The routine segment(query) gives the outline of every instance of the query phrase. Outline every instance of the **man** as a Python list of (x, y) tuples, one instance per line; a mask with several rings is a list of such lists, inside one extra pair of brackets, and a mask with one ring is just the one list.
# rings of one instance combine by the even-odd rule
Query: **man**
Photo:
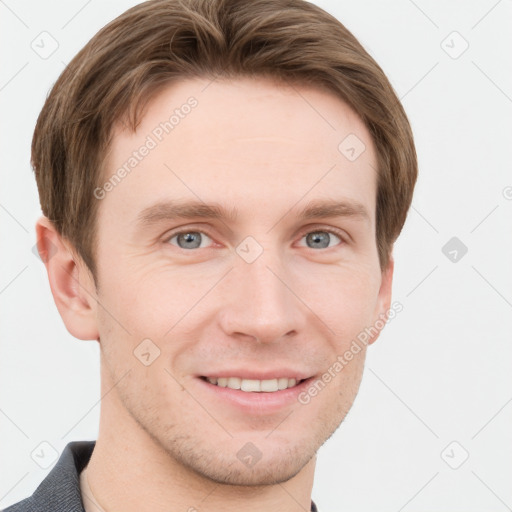
[(407, 216), (417, 175), (416, 153), (407, 117), (382, 70), (338, 20), (303, 0), (153, 0), (133, 7), (100, 31), (71, 62), (54, 86), (38, 119), (31, 152), (44, 216), (36, 224), (39, 252), (46, 266), (53, 297), (68, 331), (78, 339), (97, 340), (100, 347), (102, 397), (98, 441), (69, 442), (56, 465), (32, 496), (6, 510), (12, 512), (35, 510), (284, 511), (317, 510), (311, 498), (316, 452), (341, 424), (358, 393), (367, 346), (375, 341), (390, 311), (393, 268), (392, 248)]

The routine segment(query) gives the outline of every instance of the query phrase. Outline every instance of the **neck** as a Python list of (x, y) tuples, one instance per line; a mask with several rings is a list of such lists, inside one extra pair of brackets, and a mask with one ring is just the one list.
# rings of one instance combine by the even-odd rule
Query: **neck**
[(315, 456), (291, 479), (274, 485), (252, 486), (231, 485), (217, 482), (184, 466), (176, 460), (155, 440), (145, 431), (121, 405), (115, 389), (104, 375), (102, 369), (102, 401), (98, 439), (87, 468), (88, 483), (95, 499), (106, 512), (117, 510), (132, 512), (147, 510), (154, 512), (167, 512), (171, 510), (181, 510), (189, 512), (222, 510), (226, 512), (236, 511), (259, 512), (274, 510), (285, 512), (310, 512), (315, 463)]

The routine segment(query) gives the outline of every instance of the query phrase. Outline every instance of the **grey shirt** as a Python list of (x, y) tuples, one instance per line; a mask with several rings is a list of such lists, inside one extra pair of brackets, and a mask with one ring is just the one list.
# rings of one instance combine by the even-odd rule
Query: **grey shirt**
[[(95, 441), (73, 441), (66, 445), (56, 464), (36, 489), (32, 495), (17, 503), (7, 508), (2, 512), (85, 512), (80, 485), (80, 473), (87, 465), (94, 449)], [(318, 512), (316, 506), (312, 500), (311, 505), (311, 512)]]

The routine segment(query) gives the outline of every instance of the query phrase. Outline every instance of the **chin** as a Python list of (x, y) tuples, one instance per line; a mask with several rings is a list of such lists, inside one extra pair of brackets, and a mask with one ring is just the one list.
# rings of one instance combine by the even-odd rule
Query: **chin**
[(217, 439), (200, 439), (188, 435), (176, 437), (171, 436), (158, 439), (160, 445), (171, 459), (200, 478), (205, 478), (217, 484), (252, 487), (274, 485), (286, 482), (298, 474), (315, 455), (318, 447), (321, 443), (316, 443), (314, 439), (296, 439), (292, 441), (281, 439), (278, 435), (272, 440), (256, 436), (246, 436), (228, 439), (221, 441)]
[(187, 460), (181, 461), (200, 476), (218, 484), (249, 487), (256, 487), (274, 485), (284, 483), (296, 476), (316, 453), (305, 453), (301, 447), (297, 449), (283, 453), (274, 453), (269, 456), (262, 455), (262, 458), (251, 467), (246, 466), (238, 460), (234, 463), (229, 461), (219, 453), (209, 457), (200, 457), (193, 460)]

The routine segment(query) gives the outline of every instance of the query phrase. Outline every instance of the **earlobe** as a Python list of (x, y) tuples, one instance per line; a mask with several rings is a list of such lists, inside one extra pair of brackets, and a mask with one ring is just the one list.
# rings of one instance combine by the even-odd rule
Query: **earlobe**
[(381, 273), (381, 284), (377, 300), (374, 317), (374, 323), (372, 331), (373, 333), (368, 344), (374, 343), (380, 335), (380, 333), (384, 327), (390, 310), (392, 293), (392, 283), (394, 268), (394, 260), (392, 255), (390, 255), (388, 265)]
[(36, 225), (37, 245), (38, 251), (47, 271), (50, 286), (55, 303), (67, 329), (74, 337), (84, 340), (97, 340), (99, 336), (96, 323), (96, 309), (97, 303), (95, 286), (91, 275), (85, 264), (73, 251), (70, 243), (59, 234), (51, 221), (43, 216), (38, 219)]

